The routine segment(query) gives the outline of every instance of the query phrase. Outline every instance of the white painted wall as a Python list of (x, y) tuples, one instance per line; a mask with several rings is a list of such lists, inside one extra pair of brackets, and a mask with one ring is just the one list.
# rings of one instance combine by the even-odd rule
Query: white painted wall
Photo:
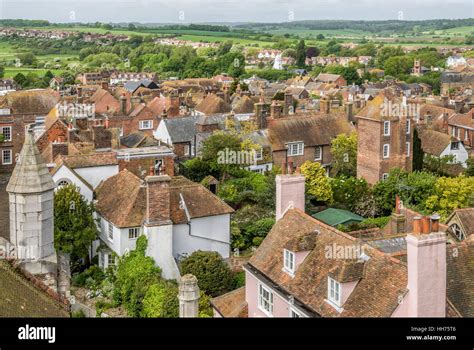
[(169, 145), (171, 145), (171, 137), (166, 127), (165, 122), (160, 122), (156, 130), (154, 130), (153, 134), (155, 138), (162, 141)]
[(73, 173), (70, 169), (63, 165), (56, 172), (52, 177), (56, 185), (63, 179), (67, 180), (78, 187), (81, 194), (90, 202), (92, 201), (93, 197), (93, 191), (81, 180)]
[(461, 142), (459, 142), (459, 148), (456, 150), (451, 149), (451, 144), (441, 153), (440, 157), (451, 155), (453, 155), (457, 158), (455, 158), (455, 162), (461, 163), (463, 167), (467, 168), (467, 166), (466, 161), (467, 161), (469, 157), (468, 153), (465, 148)]
[(180, 279), (180, 273), (176, 262), (173, 256), (173, 224), (160, 226), (150, 227), (144, 226), (144, 233), (147, 237), (148, 243), (146, 254), (154, 259), (156, 265), (160, 267), (162, 271), (162, 277), (166, 279)]
[(118, 174), (119, 170), (119, 165), (110, 165), (108, 166), (87, 167), (85, 168), (75, 168), (74, 170), (90, 184), (94, 189), (98, 186), (101, 181), (103, 181), (112, 176)]
[(173, 229), (173, 256), (177, 258), (184, 255), (189, 255), (198, 250), (209, 251), (216, 251), (224, 258), (230, 257), (230, 214), (223, 215), (219, 215), (207, 217), (191, 219), (190, 225), (185, 224), (175, 225)]
[(99, 217), (100, 221), (100, 229), (99, 227), (100, 233), (99, 238), (113, 251), (117, 254), (121, 256), (123, 253), (121, 250), (121, 238), (122, 234), (120, 229), (114, 226), (113, 231), (113, 240), (110, 240), (108, 236), (108, 221), (100, 216), (101, 215), (96, 215)]

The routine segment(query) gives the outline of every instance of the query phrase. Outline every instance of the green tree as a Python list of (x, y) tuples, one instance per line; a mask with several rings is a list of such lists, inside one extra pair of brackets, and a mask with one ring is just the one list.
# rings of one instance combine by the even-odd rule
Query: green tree
[(474, 157), (473, 159), (472, 157), (467, 160), (467, 167), (464, 173), (465, 176), (474, 176)]
[(413, 135), (413, 154), (412, 167), (413, 171), (420, 171), (423, 169), (423, 165), (424, 153), (422, 149), (421, 140), (419, 137), (418, 130), (415, 128)]
[(3, 66), (0, 66), (0, 78), (3, 78), (4, 77), (5, 69)]
[(172, 281), (161, 281), (158, 283), (154, 284), (149, 287), (143, 299), (143, 307), (140, 313), (141, 317), (164, 318), (168, 317), (173, 318), (179, 317), (179, 312), (178, 287), (176, 282)]
[(361, 178), (359, 179), (355, 177), (338, 176), (330, 181), (334, 202), (336, 206), (346, 209), (350, 211), (354, 211), (359, 203), (370, 193), (370, 189), (365, 179)]
[(306, 50), (305, 41), (302, 39), (301, 39), (298, 44), (296, 50), (296, 64), (298, 68), (303, 68), (307, 65), (305, 63), (306, 57)]
[(31, 52), (24, 52), (26, 53), (21, 53), (17, 55), (17, 57), (20, 61), (22, 65), (33, 65), (36, 61), (36, 56)]
[(113, 294), (113, 299), (116, 304), (123, 304), (129, 315), (133, 317), (139, 317), (143, 308), (143, 300), (149, 288), (161, 280), (161, 270), (155, 264), (153, 258), (146, 256), (147, 240), (146, 236), (142, 235), (136, 240), (136, 249), (124, 255), (120, 258), (116, 269)]
[(98, 233), (95, 221), (93, 217), (94, 208), (80, 193), (78, 188), (74, 185), (70, 184), (59, 188), (54, 195), (54, 238), (55, 248), (61, 252), (70, 253), (72, 257), (84, 258), (88, 256), (90, 245), (97, 237)]
[(233, 276), (229, 267), (223, 259), (217, 252), (203, 251), (200, 250), (193, 253), (188, 257), (184, 259), (180, 262), (180, 271), (182, 275), (191, 274), (197, 278), (200, 289), (205, 293), (213, 297), (221, 295), (231, 290), (233, 283)]
[(330, 204), (333, 200), (333, 195), (329, 179), (326, 175), (326, 170), (322, 167), (320, 163), (316, 162), (306, 161), (301, 167), (301, 172), (305, 177), (306, 187), (306, 191), (309, 195), (313, 197), (316, 202), (322, 202)]
[(428, 197), (425, 204), (427, 212), (438, 212), (444, 220), (450, 215), (452, 211), (459, 208), (463, 208), (468, 206), (470, 197), (474, 191), (474, 177), (467, 177), (462, 175), (455, 178), (442, 177), (438, 178), (434, 187), (434, 194)]
[(352, 176), (356, 176), (357, 170), (357, 145), (358, 141), (356, 132), (352, 132), (351, 135), (341, 134), (332, 140), (331, 145), (331, 152), (333, 159), (333, 167), (332, 171), (335, 176), (339, 175), (343, 175), (348, 177)]

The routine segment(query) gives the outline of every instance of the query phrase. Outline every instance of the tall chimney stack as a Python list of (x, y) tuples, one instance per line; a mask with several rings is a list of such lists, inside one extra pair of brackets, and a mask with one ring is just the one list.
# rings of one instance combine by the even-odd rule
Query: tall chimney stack
[(273, 101), (270, 107), (270, 115), (272, 119), (279, 119), (281, 116), (281, 106), (278, 102), (274, 101)]
[(281, 219), (288, 208), (297, 208), (303, 211), (305, 210), (305, 177), (300, 174), (282, 174), (276, 176), (276, 220)]
[(412, 317), (446, 317), (446, 234), (443, 232), (439, 232), (439, 215), (433, 215), (431, 219), (427, 217), (421, 218), (415, 218), (413, 233), (408, 234), (406, 238), (407, 246), (408, 288), (408, 292), (407, 299), (408, 303), (407, 316)]

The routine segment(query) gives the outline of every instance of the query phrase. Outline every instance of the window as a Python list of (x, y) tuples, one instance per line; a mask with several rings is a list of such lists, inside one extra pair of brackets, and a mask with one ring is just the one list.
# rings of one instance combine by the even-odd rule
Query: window
[(110, 254), (107, 254), (107, 263), (108, 267), (115, 266), (115, 258), (113, 254), (112, 253), (108, 253)]
[(461, 128), (457, 127), (456, 130), (457, 134), (457, 138), (460, 139), (460, 134)]
[(139, 122), (139, 129), (141, 130), (152, 129), (153, 127), (153, 121), (151, 120), (143, 120)]
[(184, 154), (185, 156), (189, 156), (190, 154), (190, 147), (189, 145), (185, 145), (184, 148)]
[(389, 152), (390, 147), (389, 144), (384, 144), (383, 147), (383, 158), (389, 158), (389, 156), (390, 150)]
[(138, 238), (140, 230), (140, 228), (138, 227), (134, 228), (130, 228), (129, 231), (129, 239), (134, 239)]
[(333, 302), (338, 306), (340, 306), (340, 299), (341, 295), (340, 290), (340, 283), (333, 279), (329, 277), (328, 278), (328, 299)]
[(320, 146), (316, 146), (315, 151), (315, 160), (322, 160), (322, 147)]
[(384, 128), (383, 132), (384, 136), (390, 136), (390, 121), (384, 121)]
[(406, 156), (409, 157), (410, 157), (410, 142), (406, 142)]
[(60, 187), (69, 185), (69, 181), (64, 179), (60, 180), (57, 184), (58, 189)]
[(12, 163), (12, 150), (8, 149), (9, 150), (2, 150), (2, 164), (7, 165), (13, 164)]
[(108, 239), (111, 241), (113, 241), (114, 236), (113, 231), (113, 226), (109, 221), (108, 223)]
[(452, 136), (455, 137), (456, 135), (456, 128), (454, 125), (451, 130), (452, 130)]
[(459, 142), (452, 142), (451, 145), (451, 150), (459, 150)]
[(464, 130), (464, 140), (467, 141), (468, 141), (469, 137), (469, 133), (468, 130)]
[(258, 304), (259, 308), (263, 311), (268, 315), (272, 315), (273, 313), (273, 293), (262, 285), (260, 283), (259, 288), (259, 295)]
[(4, 141), (12, 141), (12, 135), (11, 130), (12, 132), (12, 127), (10, 126), (6, 127), (2, 127), (1, 129), (1, 133), (2, 133), (4, 137)]
[(406, 121), (406, 134), (410, 134), (410, 121), (408, 118)]
[(304, 153), (304, 143), (302, 142), (298, 143), (292, 143), (288, 144), (288, 155), (290, 156), (294, 156), (303, 155)]
[(456, 238), (460, 241), (464, 240), (466, 237), (464, 233), (459, 226), (460, 225), (454, 224), (450, 226), (451, 231), (452, 231)]
[(288, 271), (289, 272), (294, 273), (295, 269), (295, 254), (292, 252), (286, 249), (284, 249), (284, 269)]
[(382, 176), (382, 180), (384, 180), (388, 179), (389, 175), (388, 173), (383, 173)]
[(255, 155), (255, 159), (258, 160), (262, 160), (263, 158), (263, 150), (261, 147), (260, 149), (256, 151)]
[(302, 316), (299, 312), (291, 308), (290, 311), (290, 317), (293, 318), (301, 318)]

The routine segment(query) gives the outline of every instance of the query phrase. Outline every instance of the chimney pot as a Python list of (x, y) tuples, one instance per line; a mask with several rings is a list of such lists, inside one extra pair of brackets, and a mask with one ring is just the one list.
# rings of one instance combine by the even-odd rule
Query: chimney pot
[(425, 234), (429, 234), (430, 232), (430, 221), (428, 217), (426, 216), (424, 216), (421, 221), (421, 233)]
[(413, 219), (413, 233), (416, 234), (420, 234), (421, 232), (421, 217), (417, 216), (416, 215)]
[(431, 231), (434, 232), (439, 232), (439, 222), (440, 218), (439, 214), (435, 213), (431, 216)]

